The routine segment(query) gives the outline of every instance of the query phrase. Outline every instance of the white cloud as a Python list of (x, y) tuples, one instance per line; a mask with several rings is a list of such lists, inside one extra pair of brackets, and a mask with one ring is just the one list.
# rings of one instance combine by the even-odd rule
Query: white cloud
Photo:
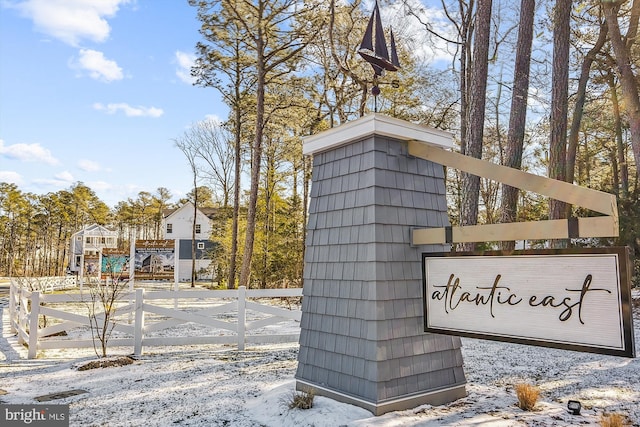
[(0, 182), (4, 182), (13, 183), (19, 186), (23, 185), (23, 180), (22, 176), (18, 173), (13, 171), (0, 171)]
[(54, 178), (48, 179), (34, 179), (33, 183), (43, 186), (62, 188), (72, 185), (76, 181), (71, 173), (67, 171), (64, 171), (54, 175)]
[(106, 82), (110, 82), (123, 79), (123, 72), (121, 67), (119, 67), (115, 61), (105, 58), (103, 52), (90, 49), (80, 49), (79, 54), (79, 58), (75, 59), (75, 58), (70, 61), (70, 67), (83, 71), (87, 71), (90, 77), (94, 79)]
[(81, 170), (89, 172), (96, 172), (102, 170), (101, 166), (97, 162), (85, 159), (80, 159), (78, 162), (78, 166)]
[(93, 108), (99, 111), (103, 111), (109, 114), (114, 114), (121, 110), (127, 117), (148, 117), (157, 118), (163, 115), (164, 111), (160, 108), (139, 106), (135, 107), (129, 105), (125, 103), (112, 103), (105, 105), (101, 103), (94, 103)]
[(56, 165), (60, 162), (53, 156), (49, 150), (37, 143), (33, 144), (24, 144), (22, 143), (5, 146), (3, 140), (0, 140), (0, 155), (6, 158), (29, 162), (40, 162), (52, 165)]
[(209, 114), (205, 115), (205, 120), (215, 122), (219, 124), (223, 122), (217, 115), (213, 114)]
[(66, 171), (64, 171), (55, 175), (55, 178), (59, 180), (67, 182), (71, 182), (75, 181), (74, 177), (73, 176), (70, 172)]
[(88, 186), (93, 190), (97, 192), (101, 192), (111, 190), (113, 187), (113, 185), (109, 183), (102, 181), (93, 181), (88, 183)]
[(32, 20), (37, 31), (53, 37), (73, 46), (77, 46), (84, 39), (96, 42), (104, 42), (109, 36), (111, 29), (106, 19), (115, 16), (121, 5), (129, 4), (131, 0), (26, 0), (13, 5), (17, 9), (27, 18)]
[(176, 51), (175, 56), (175, 60), (178, 67), (176, 71), (176, 74), (180, 80), (187, 84), (191, 85), (196, 81), (191, 75), (191, 68), (194, 64), (196, 59), (196, 55), (185, 52), (180, 51)]

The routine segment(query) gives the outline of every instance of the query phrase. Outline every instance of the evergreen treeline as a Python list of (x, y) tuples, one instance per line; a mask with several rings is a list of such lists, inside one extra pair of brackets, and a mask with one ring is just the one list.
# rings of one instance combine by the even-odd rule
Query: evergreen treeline
[[(301, 284), (304, 234), (312, 161), (302, 156), (301, 138), (350, 121), (373, 111), (453, 132), (462, 153), (617, 195), (620, 215), (619, 238), (528, 243), (534, 245), (627, 245), (640, 255), (640, 194), (638, 165), (640, 160), (640, 44), (637, 40), (640, 0), (616, 1), (551, 1), (491, 2), (444, 1), (435, 10), (413, 1), (381, 2), (385, 26), (393, 25), (402, 69), (380, 80), (380, 96), (372, 97), (373, 71), (356, 53), (369, 16), (368, 2), (329, 2), (317, 0), (190, 0), (202, 24), (193, 74), (197, 86), (218, 92), (231, 111), (224, 123), (200, 122), (174, 140), (190, 164), (195, 190), (187, 198), (201, 207), (218, 207), (215, 238), (221, 243), (219, 278), (229, 286), (250, 284), (263, 287)], [(90, 223), (106, 224), (120, 231), (125, 246), (135, 231), (137, 238), (160, 238), (162, 213), (171, 197), (166, 189), (140, 193), (136, 200), (123, 201), (111, 210), (80, 182), (65, 191), (43, 195), (24, 194), (15, 185), (0, 183), (0, 275), (52, 275), (64, 272), (69, 235)], [(590, 212), (448, 169), (447, 178), (451, 223), (461, 225), (587, 216)], [(486, 242), (466, 249), (493, 247), (513, 248), (513, 242)]]

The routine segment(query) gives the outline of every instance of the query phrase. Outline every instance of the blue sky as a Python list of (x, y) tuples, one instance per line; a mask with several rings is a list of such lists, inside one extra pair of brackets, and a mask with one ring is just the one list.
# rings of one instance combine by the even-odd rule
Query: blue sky
[(137, 196), (140, 191), (155, 193), (158, 187), (168, 188), (176, 200), (191, 190), (192, 177), (186, 158), (174, 143), (192, 124), (210, 117), (226, 118), (227, 109), (214, 89), (192, 86), (188, 73), (200, 37), (196, 9), (183, 0), (0, 0), (0, 181), (16, 183), (21, 191), (42, 194), (67, 189), (79, 180), (95, 191), (98, 197), (110, 206)]

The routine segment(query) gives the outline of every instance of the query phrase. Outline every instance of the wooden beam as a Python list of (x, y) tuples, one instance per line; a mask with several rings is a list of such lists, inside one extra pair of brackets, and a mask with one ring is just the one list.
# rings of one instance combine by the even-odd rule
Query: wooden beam
[[(565, 219), (543, 221), (480, 225), (459, 227), (452, 227), (452, 242), (446, 242), (446, 228), (438, 228), (414, 229), (412, 233), (412, 244), (416, 245), (499, 241), (522, 240), (565, 239), (570, 237), (569, 232), (569, 221)], [(618, 223), (610, 216), (578, 218), (580, 238), (593, 237), (610, 237), (618, 235)]]
[(511, 186), (530, 191), (561, 201), (586, 208), (603, 214), (617, 217), (617, 203), (615, 195), (533, 174), (509, 167), (498, 165), (479, 159), (446, 150), (417, 141), (408, 141), (408, 151), (411, 155), (429, 160), (482, 177), (491, 179)]
[[(599, 217), (578, 218), (578, 237), (614, 237), (619, 235), (619, 225), (617, 203), (615, 195), (536, 175), (453, 152), (418, 141), (408, 141), (408, 154), (496, 181), (574, 205), (589, 209), (607, 215)], [(491, 241), (557, 239), (571, 238), (568, 220), (559, 220), (453, 227), (452, 232), (452, 243)], [(438, 243), (446, 243), (445, 228), (413, 230), (413, 245)]]

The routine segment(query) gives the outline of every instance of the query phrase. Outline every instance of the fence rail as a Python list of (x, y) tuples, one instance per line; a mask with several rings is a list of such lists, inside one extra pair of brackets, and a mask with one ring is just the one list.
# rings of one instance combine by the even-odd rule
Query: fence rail
[[(148, 291), (140, 288), (121, 294), (116, 303), (117, 307), (109, 318), (109, 328), (113, 327), (114, 335), (106, 341), (108, 348), (125, 346), (132, 347), (134, 355), (142, 355), (144, 347), (213, 344), (236, 344), (239, 350), (245, 350), (245, 344), (283, 343), (298, 341), (301, 311), (297, 305), (295, 309), (273, 305), (272, 301), (285, 298), (298, 298), (302, 296), (302, 288), (284, 289), (251, 290), (241, 287), (236, 290), (194, 290)], [(104, 322), (104, 312), (92, 311), (95, 296), (86, 288), (81, 292), (50, 294), (37, 290), (29, 290), (12, 279), (9, 298), (10, 331), (17, 335), (19, 343), (28, 347), (28, 359), (36, 358), (38, 350), (100, 347), (101, 343), (87, 334), (92, 329), (91, 318)], [(291, 322), (290, 333), (274, 333), (268, 328), (283, 322)], [(260, 303), (261, 299), (269, 299), (270, 303)]]
[(50, 292), (75, 288), (78, 286), (78, 280), (76, 276), (70, 275), (64, 276), (34, 277), (14, 277), (10, 278), (10, 282), (15, 285), (29, 290), (31, 291)]

